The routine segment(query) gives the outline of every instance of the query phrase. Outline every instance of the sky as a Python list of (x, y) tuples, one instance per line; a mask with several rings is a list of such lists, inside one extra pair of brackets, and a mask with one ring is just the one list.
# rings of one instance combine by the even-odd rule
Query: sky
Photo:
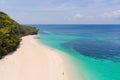
[(13, 19), (22, 24), (119, 24), (120, 22), (120, 0), (0, 0), (0, 11), (2, 11), (6, 13), (12, 17)]

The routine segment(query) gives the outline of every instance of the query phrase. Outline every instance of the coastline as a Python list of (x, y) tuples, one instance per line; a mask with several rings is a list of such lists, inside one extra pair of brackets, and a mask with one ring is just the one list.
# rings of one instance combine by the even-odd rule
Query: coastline
[(12, 54), (7, 56), (1, 60), (0, 61), (0, 78), (3, 80), (35, 80), (70, 80), (70, 76), (68, 74), (67, 68), (64, 62), (64, 61), (60, 55), (56, 50), (52, 49), (51, 49), (47, 47), (41, 43), (40, 45), (35, 38), (37, 36), (33, 35), (28, 36), (22, 37), (22, 42), (21, 40), (20, 47)]
[[(82, 70), (81, 71), (82, 67), (81, 69), (79, 67), (80, 71), (79, 73), (78, 68), (76, 68), (76, 62), (78, 62), (78, 58), (77, 60), (74, 56), (69, 55), (71, 54), (68, 54), (72, 52), (67, 52), (62, 49), (56, 48), (54, 45), (54, 47), (49, 44), (46, 43), (41, 40), (40, 37), (42, 35), (37, 35), (37, 37), (35, 38), (39, 38), (35, 40), (37, 40), (38, 43), (48, 48), (49, 49), (54, 50), (56, 53), (57, 51), (57, 53), (63, 60), (65, 64), (64, 64), (66, 69), (69, 76), (69, 80), (86, 80), (85, 77), (81, 72)], [(81, 67), (83, 63), (80, 61), (81, 65), (80, 67)], [(58, 47), (58, 46), (57, 45), (57, 47)]]

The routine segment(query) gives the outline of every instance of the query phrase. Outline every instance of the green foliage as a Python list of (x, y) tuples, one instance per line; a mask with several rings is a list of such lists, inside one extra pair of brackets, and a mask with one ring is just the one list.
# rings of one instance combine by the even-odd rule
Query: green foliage
[(23, 24), (20, 28), (19, 26), (19, 32), (21, 36), (31, 35), (36, 34), (37, 34), (37, 31), (35, 27), (27, 26), (23, 26)]
[(19, 24), (13, 20), (6, 14), (2, 12), (0, 12), (0, 58), (1, 58), (11, 52), (15, 50), (19, 44), (21, 40), (22, 35), (23, 36), (37, 34), (37, 32), (36, 28), (28, 26), (24, 26)]

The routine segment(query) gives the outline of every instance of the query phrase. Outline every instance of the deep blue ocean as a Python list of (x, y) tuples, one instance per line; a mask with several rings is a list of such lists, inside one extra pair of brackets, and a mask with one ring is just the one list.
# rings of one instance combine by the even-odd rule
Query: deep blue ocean
[(61, 54), (66, 56), (64, 57), (67, 63), (68, 61), (69, 68), (71, 72), (72, 80), (80, 80), (81, 77), (82, 79), (83, 80), (120, 80), (120, 25), (91, 25), (93, 24), (89, 25), (82, 24), (80, 25), (31, 25), (39, 29), (38, 39), (43, 43), (48, 46), (54, 48), (63, 52), (65, 52)]

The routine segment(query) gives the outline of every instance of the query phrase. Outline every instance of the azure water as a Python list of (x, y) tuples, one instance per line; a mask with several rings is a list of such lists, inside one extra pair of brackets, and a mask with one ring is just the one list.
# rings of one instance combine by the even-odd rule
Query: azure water
[(70, 72), (73, 79), (71, 80), (81, 80), (79, 79), (86, 80), (120, 80), (120, 25), (32, 25), (39, 29), (38, 39), (42, 42), (48, 46), (59, 50), (65, 52), (61, 54), (65, 56), (66, 57), (64, 57), (69, 66)]

